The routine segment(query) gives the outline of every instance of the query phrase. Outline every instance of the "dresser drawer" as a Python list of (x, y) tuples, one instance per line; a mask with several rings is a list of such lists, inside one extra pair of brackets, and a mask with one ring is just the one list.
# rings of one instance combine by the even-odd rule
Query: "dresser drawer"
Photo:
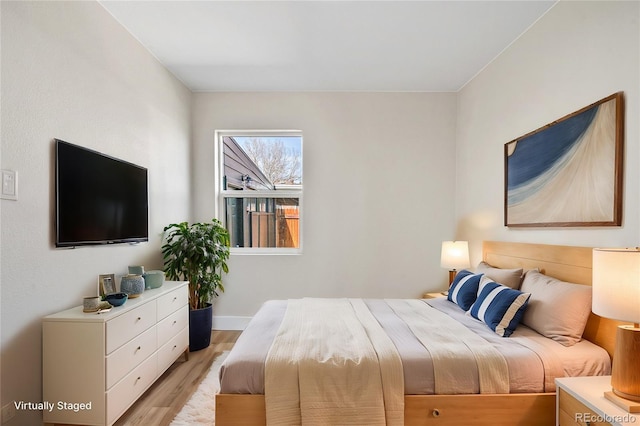
[(156, 327), (153, 326), (116, 350), (106, 358), (106, 389), (110, 389), (114, 385), (129, 372), (140, 364), (157, 350), (157, 342)]
[(122, 345), (143, 332), (152, 326), (156, 324), (156, 304), (154, 300), (146, 303), (107, 322), (106, 327), (106, 354), (109, 354)]
[(611, 424), (607, 422), (600, 416), (564, 390), (565, 389), (559, 389), (559, 410), (558, 417), (560, 426), (611, 426)]
[(188, 286), (184, 286), (162, 296), (157, 299), (157, 320), (159, 321), (163, 319), (180, 308), (188, 305)]
[(158, 323), (157, 328), (158, 329), (157, 336), (157, 346), (160, 347), (176, 335), (184, 328), (188, 326), (189, 316), (188, 306), (184, 305), (183, 307)]
[(189, 328), (183, 328), (176, 336), (158, 350), (158, 363), (159, 375), (163, 372), (188, 348), (189, 342)]
[(146, 360), (108, 391), (106, 396), (107, 406), (107, 423), (110, 424), (116, 420), (137, 398), (141, 394), (154, 382), (157, 377), (157, 356), (154, 354)]

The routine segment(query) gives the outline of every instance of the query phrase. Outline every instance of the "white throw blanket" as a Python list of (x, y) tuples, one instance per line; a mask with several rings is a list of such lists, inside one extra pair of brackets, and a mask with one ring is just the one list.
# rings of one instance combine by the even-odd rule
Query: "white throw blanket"
[(404, 386), (401, 360), (393, 344), (361, 299), (300, 299), (289, 301), (285, 316), (268, 354), (265, 369), (265, 397), (267, 424), (272, 425), (358, 424), (377, 425), (402, 425), (404, 413)]
[[(400, 318), (408, 325), (412, 332), (431, 354), (434, 367), (435, 394), (509, 393), (509, 378), (507, 361), (491, 344), (457, 321), (446, 314), (437, 310), (420, 300), (385, 300)], [(474, 389), (471, 381), (465, 380), (465, 377), (478, 376), (480, 389)]]

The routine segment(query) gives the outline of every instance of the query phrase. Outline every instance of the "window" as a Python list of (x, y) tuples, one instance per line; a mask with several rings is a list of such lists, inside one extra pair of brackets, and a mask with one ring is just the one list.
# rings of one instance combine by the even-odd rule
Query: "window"
[(220, 173), (217, 177), (217, 184), (219, 199), (217, 217), (224, 222), (230, 234), (232, 251), (248, 253), (300, 253), (302, 245), (301, 240), (302, 169), (302, 133), (297, 131), (220, 131), (216, 133), (217, 154)]

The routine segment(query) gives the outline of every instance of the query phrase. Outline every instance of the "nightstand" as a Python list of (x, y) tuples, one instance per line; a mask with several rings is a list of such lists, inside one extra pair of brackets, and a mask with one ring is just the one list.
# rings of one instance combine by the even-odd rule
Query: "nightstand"
[(556, 398), (556, 423), (560, 426), (593, 426), (608, 425), (621, 426), (640, 425), (640, 415), (631, 414), (606, 399), (603, 394), (611, 389), (611, 376), (593, 376), (589, 377), (573, 377), (559, 378), (555, 380), (557, 389)]
[(445, 292), (429, 292), (425, 293), (422, 295), (422, 299), (432, 299), (440, 297), (447, 297), (448, 291), (443, 291)]

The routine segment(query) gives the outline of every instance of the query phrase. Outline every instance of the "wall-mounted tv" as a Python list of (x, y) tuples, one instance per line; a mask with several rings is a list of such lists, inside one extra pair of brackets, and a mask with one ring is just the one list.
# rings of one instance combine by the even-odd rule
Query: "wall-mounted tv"
[(148, 240), (148, 174), (146, 168), (118, 159), (61, 140), (55, 139), (56, 158), (55, 179), (55, 247), (69, 247), (89, 245), (144, 242)]

